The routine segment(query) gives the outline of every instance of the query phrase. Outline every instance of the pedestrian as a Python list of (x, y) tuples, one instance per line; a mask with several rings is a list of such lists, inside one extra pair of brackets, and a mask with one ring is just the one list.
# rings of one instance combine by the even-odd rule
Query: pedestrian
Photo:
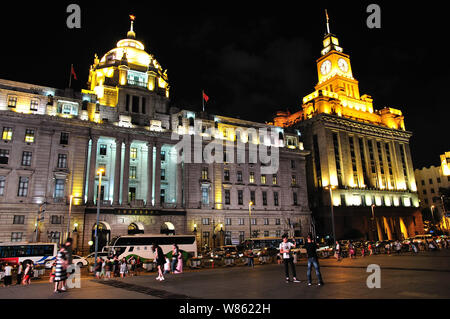
[(102, 258), (98, 256), (97, 258), (97, 262), (94, 270), (95, 276), (98, 279), (100, 279), (101, 275), (102, 266), (103, 262)]
[(415, 243), (413, 242), (411, 242), (411, 247), (414, 254), (417, 255), (418, 253), (418, 249)]
[(373, 247), (372, 243), (369, 243), (368, 248), (369, 252), (369, 256), (372, 256), (373, 254)]
[(16, 275), (17, 284), (15, 285), (20, 285), (22, 281), (23, 273), (23, 263), (21, 262), (19, 262), (17, 272), (17, 277)]
[(248, 265), (249, 267), (253, 267), (254, 269), (254, 254), (252, 249), (250, 248), (247, 253), (248, 261)]
[(365, 251), (366, 249), (364, 243), (361, 247), (361, 255), (364, 259), (365, 255)]
[(126, 275), (128, 272), (128, 267), (127, 262), (125, 257), (123, 257), (121, 262), (120, 265), (120, 276), (121, 278), (126, 277)]
[(153, 244), (152, 249), (155, 257), (154, 259), (156, 262), (157, 267), (158, 271), (158, 277), (155, 279), (158, 280), (163, 281), (164, 279), (163, 273), (163, 269), (165, 262), (165, 257), (163, 252), (160, 246), (156, 244)]
[(130, 265), (130, 276), (134, 276), (136, 268), (136, 260), (134, 256), (131, 256), (128, 261)]
[(341, 260), (342, 251), (340, 243), (337, 241), (336, 240), (335, 249), (335, 258), (336, 258), (339, 263)]
[(112, 262), (111, 261), (108, 257), (106, 260), (105, 269), (105, 279), (110, 279), (111, 277)]
[(142, 267), (143, 263), (142, 265), (142, 261), (141, 261), (139, 256), (138, 255), (136, 262), (136, 276), (139, 275), (140, 270), (141, 272)]
[(4, 284), (6, 287), (12, 284), (12, 266), (7, 263), (6, 264), (4, 268)]
[(101, 265), (101, 270), (100, 277), (104, 278), (106, 274), (106, 260), (107, 256), (106, 258), (102, 260)]
[(314, 266), (316, 274), (318, 281), (318, 285), (321, 286), (324, 284), (322, 279), (317, 253), (318, 244), (315, 242), (313, 240), (312, 234), (308, 234), (307, 241), (305, 245), (305, 248), (307, 252), (308, 261), (307, 276), (308, 282), (308, 286), (312, 286), (311, 273), (311, 267)]
[(349, 254), (350, 259), (356, 258), (355, 254), (355, 250), (353, 245), (350, 241), (348, 248), (349, 248)]
[(65, 282), (67, 278), (67, 274), (68, 260), (67, 252), (64, 246), (62, 246), (57, 255), (56, 263), (56, 267), (54, 280), (55, 284), (54, 292), (56, 293), (60, 293), (61, 292), (66, 291)]
[(117, 255), (114, 256), (113, 267), (113, 271), (114, 277), (120, 277), (120, 263)]
[(178, 257), (177, 266), (175, 272), (177, 274), (179, 274), (183, 272), (183, 257), (181, 252), (179, 252)]
[(296, 271), (295, 266), (293, 262), (293, 258), (291, 253), (291, 249), (296, 247), (295, 242), (294, 243), (290, 242), (288, 242), (288, 236), (289, 235), (285, 234), (282, 237), (282, 243), (280, 243), (279, 248), (281, 255), (282, 253), (285, 271), (286, 282), (287, 284), (290, 280), (289, 275), (289, 267), (291, 267), (292, 275), (293, 275), (293, 279), (292, 281), (297, 283), (300, 282), (296, 277)]
[(23, 285), (29, 285), (31, 282), (31, 276), (33, 275), (32, 262), (27, 262), (29, 263), (25, 263), (25, 267), (24, 276), (22, 282)]
[(171, 272), (174, 273), (175, 273), (176, 268), (178, 260), (179, 250), (178, 245), (175, 243), (174, 242), (172, 249), (172, 255), (171, 268)]
[(170, 273), (171, 269), (171, 263), (168, 257), (166, 256), (165, 255), (165, 259), (164, 270), (163, 275)]
[(388, 243), (386, 243), (385, 248), (385, 253), (389, 255), (390, 255), (390, 244)]
[(401, 245), (400, 241), (397, 240), (395, 243), (395, 249), (397, 253), (397, 255), (400, 255), (401, 254), (402, 244)]

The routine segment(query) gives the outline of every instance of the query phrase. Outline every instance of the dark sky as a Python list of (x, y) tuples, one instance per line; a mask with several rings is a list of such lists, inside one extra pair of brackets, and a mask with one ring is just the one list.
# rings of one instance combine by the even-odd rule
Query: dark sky
[[(162, 5), (155, 1), (85, 2), (39, 2), (35, 4), (12, 3), (0, 21), (1, 46), (0, 78), (62, 88), (68, 86), (70, 63), (74, 64), (79, 81), (73, 81), (73, 89), (86, 88), (88, 73), (95, 52), (100, 57), (115, 46), (118, 40), (125, 38), (129, 27), (128, 13), (136, 16), (135, 29), (138, 39), (144, 43), (147, 52), (155, 56), (164, 69), (168, 69), (172, 105), (193, 110), (201, 110), (201, 92), (203, 88), (210, 98), (207, 108), (210, 112), (263, 122), (271, 120), (274, 113), (281, 109), (295, 112), (300, 108), (302, 98), (313, 91), (317, 80), (315, 61), (320, 56), (321, 42), (326, 30), (324, 8), (328, 9), (332, 33), (337, 35), (345, 53), (350, 54), (354, 77), (359, 81), (361, 94), (367, 93), (373, 97), (375, 110), (388, 106), (401, 109), (405, 116), (406, 128), (414, 133), (411, 143), (414, 168), (439, 164), (439, 155), (450, 150), (448, 134), (449, 114), (448, 93), (450, 89), (448, 70), (450, 64), (448, 44), (450, 40), (445, 14), (446, 8), (437, 3), (426, 6), (407, 2), (393, 1), (396, 5), (377, 1), (381, 8), (381, 29), (368, 29), (366, 7), (372, 2), (354, 1), (315, 2), (307, 6), (301, 1), (280, 1), (266, 2), (242, 0), (235, 1), (181, 2), (168, 0)], [(66, 8), (68, 3), (79, 3), (81, 10), (81, 29), (68, 29)]]

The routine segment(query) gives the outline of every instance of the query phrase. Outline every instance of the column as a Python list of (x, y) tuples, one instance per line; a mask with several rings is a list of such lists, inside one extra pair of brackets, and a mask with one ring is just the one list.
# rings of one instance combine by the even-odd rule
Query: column
[(156, 149), (155, 170), (155, 206), (157, 207), (161, 206), (160, 205), (161, 181), (161, 145), (160, 143), (156, 143)]
[(90, 165), (89, 169), (88, 188), (88, 194), (87, 205), (93, 205), (94, 203), (95, 180), (96, 172), (97, 145), (99, 138), (99, 137), (100, 136), (93, 136), (91, 137), (92, 145), (91, 143)]
[(121, 166), (122, 148), (122, 144), (123, 140), (119, 138), (116, 138), (116, 147), (115, 162), (114, 183), (113, 205), (119, 205), (120, 195), (120, 184)]
[(128, 205), (129, 203), (129, 195), (128, 197), (129, 189), (129, 173), (130, 153), (130, 148), (131, 142), (128, 138), (123, 142), (125, 143), (125, 147), (123, 175), (122, 196), (122, 205)]
[(148, 152), (148, 158), (147, 163), (148, 161), (147, 172), (147, 191), (146, 204), (147, 208), (152, 206), (152, 201), (153, 181), (153, 143), (149, 142), (148, 144), (147, 142)]
[(183, 172), (182, 163), (177, 163), (179, 164), (176, 164), (177, 169), (176, 176), (176, 200), (177, 208), (181, 208), (182, 207), (183, 199), (182, 193), (183, 185), (182, 187), (183, 175), (182, 177)]

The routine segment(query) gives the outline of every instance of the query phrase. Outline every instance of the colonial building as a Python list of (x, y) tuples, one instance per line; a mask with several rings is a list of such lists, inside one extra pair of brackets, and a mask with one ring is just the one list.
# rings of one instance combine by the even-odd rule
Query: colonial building
[[(168, 77), (154, 57), (145, 51), (143, 43), (137, 40), (132, 26), (126, 37), (100, 59), (96, 56), (90, 70), (88, 89), (76, 92), (5, 80), (0, 80), (0, 127), (2, 134), (0, 149), (0, 242), (18, 241), (61, 241), (69, 234), (75, 238), (75, 247), (86, 252), (93, 237), (96, 220), (97, 204), (100, 204), (99, 242), (100, 248), (115, 236), (136, 233), (163, 233), (196, 234), (198, 244), (211, 247), (239, 242), (251, 236), (279, 236), (284, 232), (305, 236), (310, 228), (310, 215), (306, 185), (305, 158), (310, 152), (304, 150), (299, 131), (200, 112), (169, 108), (169, 90)], [(211, 154), (214, 161), (204, 160)]]
[(318, 232), (324, 235), (331, 235), (334, 222), (336, 238), (392, 239), (412, 236), (423, 231), (423, 227), (421, 215), (417, 208), (419, 203), (409, 144), (412, 133), (405, 130), (404, 118), (400, 110), (389, 107), (378, 110), (374, 110), (372, 97), (366, 94), (360, 95), (358, 82), (354, 77), (349, 55), (344, 53), (337, 37), (328, 31), (323, 40), (323, 48), (317, 62), (318, 82), (313, 93), (304, 97), (301, 109), (293, 114), (281, 111), (274, 117), (274, 125), (282, 127), (290, 127), (299, 129), (303, 135), (305, 148), (311, 150), (307, 165), (309, 193)]

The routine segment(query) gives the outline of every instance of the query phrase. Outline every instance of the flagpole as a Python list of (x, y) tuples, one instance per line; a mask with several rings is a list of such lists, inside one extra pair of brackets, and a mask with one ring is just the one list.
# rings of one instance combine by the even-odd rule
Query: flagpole
[(204, 113), (204, 108), (205, 110), (204, 105), (204, 90), (202, 90), (202, 108)]
[(70, 76), (69, 83), (69, 90), (71, 87), (71, 82), (72, 76), (73, 64), (71, 64)]

